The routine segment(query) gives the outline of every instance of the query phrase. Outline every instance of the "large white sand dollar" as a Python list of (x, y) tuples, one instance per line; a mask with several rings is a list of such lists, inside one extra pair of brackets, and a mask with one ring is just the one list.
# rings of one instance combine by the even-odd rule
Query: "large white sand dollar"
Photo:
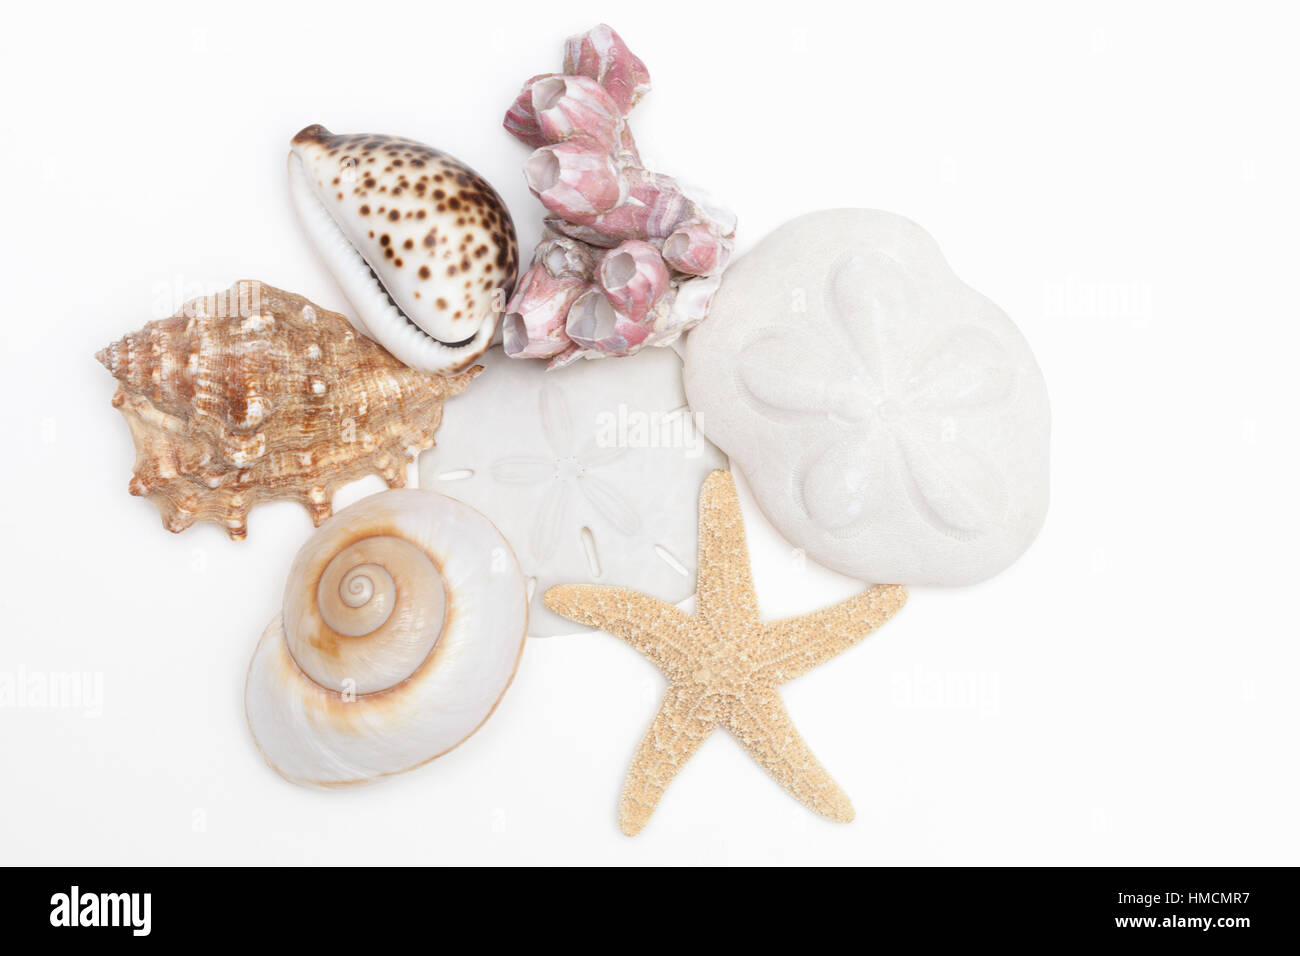
[(685, 388), (700, 427), (746, 476), (763, 511), (790, 542), (827, 567), (865, 581), (926, 585), (965, 585), (988, 578), (1011, 564), (1030, 544), (1044, 521), (1048, 500), (1049, 405), (1044, 381), (1024, 336), (997, 306), (956, 278), (929, 234), (907, 219), (882, 211), (845, 209), (813, 213), (783, 225), (730, 268), (708, 318), (686, 341)]

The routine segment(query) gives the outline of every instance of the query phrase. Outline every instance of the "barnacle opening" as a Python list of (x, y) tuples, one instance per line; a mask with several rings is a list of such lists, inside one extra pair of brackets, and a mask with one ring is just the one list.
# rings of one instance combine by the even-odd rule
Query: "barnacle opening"
[(617, 316), (614, 309), (606, 297), (597, 290), (589, 290), (575, 301), (568, 314), (566, 321), (566, 332), (572, 340), (581, 344), (598, 341), (606, 338), (614, 333), (617, 321)]
[(528, 336), (526, 326), (522, 315), (516, 312), (506, 313), (503, 318), (502, 329), (504, 349), (507, 355), (513, 356), (523, 351), (528, 346)]
[(544, 193), (551, 189), (558, 183), (560, 175), (560, 167), (559, 162), (553, 152), (548, 149), (538, 149), (526, 161), (524, 167), (524, 174), (528, 186), (537, 193)]
[(669, 236), (664, 242), (663, 255), (666, 260), (679, 259), (683, 258), (690, 250), (690, 239), (687, 233), (679, 231)]
[(566, 92), (566, 84), (564, 78), (560, 76), (555, 76), (542, 79), (533, 84), (532, 91), (532, 101), (535, 112), (541, 112), (554, 107)]
[(601, 267), (601, 273), (604, 284), (607, 288), (616, 289), (626, 286), (637, 273), (637, 264), (633, 256), (625, 252), (621, 252), (613, 255), (606, 256)]

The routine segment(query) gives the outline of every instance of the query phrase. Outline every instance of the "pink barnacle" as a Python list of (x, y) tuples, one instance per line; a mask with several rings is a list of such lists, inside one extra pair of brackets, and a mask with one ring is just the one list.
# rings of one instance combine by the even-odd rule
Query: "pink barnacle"
[(635, 321), (642, 321), (670, 288), (670, 274), (658, 249), (644, 240), (628, 240), (606, 253), (602, 258), (597, 273), (597, 280), (603, 293), (614, 309)]
[(596, 252), (588, 244), (563, 236), (554, 236), (541, 241), (534, 252), (534, 263), (544, 265), (549, 274), (555, 277), (576, 276), (590, 281), (594, 271)]
[(612, 97), (625, 115), (650, 87), (649, 71), (641, 60), (633, 54), (618, 34), (606, 24), (599, 24), (585, 34), (572, 36), (566, 42), (562, 72), (568, 74), (582, 74), (598, 81)]
[(524, 171), (526, 181), (530, 189), (551, 212), (567, 220), (589, 221), (618, 206), (625, 196), (625, 188), (617, 166), (609, 152), (598, 142), (584, 138), (575, 138), (565, 142), (538, 148), (526, 161)]
[(730, 253), (730, 243), (720, 237), (716, 228), (709, 224), (696, 222), (679, 227), (664, 242), (663, 259), (677, 271), (693, 275), (709, 275), (724, 268)]
[(547, 138), (542, 134), (533, 104), (533, 86), (541, 80), (558, 76), (558, 74), (540, 74), (529, 79), (506, 114), (502, 126), (514, 136), (526, 144), (535, 148), (549, 144)]
[[(544, 221), (548, 237), (537, 247), (531, 271), (521, 282), (504, 322), (508, 354), (519, 357), (550, 357), (548, 369), (561, 368), (580, 358), (629, 355), (646, 346), (666, 345), (705, 317), (732, 249), (735, 216), (686, 191), (674, 178), (643, 167), (625, 116), (649, 86), (648, 70), (611, 28), (602, 23), (586, 33), (568, 39), (561, 73), (536, 75), (528, 81), (506, 115), (505, 128), (536, 149), (525, 163), (525, 180), (549, 212)], [(575, 284), (560, 279), (580, 281), (583, 291), (572, 299)]]
[(599, 288), (590, 288), (575, 301), (569, 311), (565, 329), (570, 339), (578, 346), (608, 355), (624, 356), (635, 352), (651, 331), (646, 323), (639, 322), (616, 308)]
[(525, 273), (507, 305), (502, 327), (504, 350), (508, 356), (520, 358), (550, 358), (571, 345), (564, 327), (571, 306), (588, 287), (588, 281), (579, 277), (555, 277), (542, 265), (535, 265)]
[(623, 121), (617, 106), (607, 92), (597, 83), (587, 76), (547, 76), (533, 84), (532, 99), (541, 133), (551, 143), (558, 143), (576, 136), (584, 137), (599, 143), (611, 153), (618, 144)]

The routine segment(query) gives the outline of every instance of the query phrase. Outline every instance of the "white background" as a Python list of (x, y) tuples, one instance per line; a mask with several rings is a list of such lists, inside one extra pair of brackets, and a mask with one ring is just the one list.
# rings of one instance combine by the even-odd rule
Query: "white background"
[[(0, 36), (3, 315), (0, 675), (88, 672), (103, 677), (102, 711), (0, 706), (0, 859), (28, 863), (1299, 863), (1296, 438), (1300, 203), (1296, 22), (1283, 5), (1002, 4), (976, 11), (966, 4), (542, 3), (317, 3), (23, 6)], [(1054, 409), (1053, 504), (1040, 539), (1009, 572), (969, 590), (916, 589), (906, 610), (867, 642), (787, 687), (784, 696), (800, 730), (856, 804), (856, 823), (828, 824), (789, 798), (723, 733), (715, 734), (674, 782), (647, 830), (631, 841), (615, 827), (621, 779), (664, 685), (651, 664), (600, 632), (529, 643), (515, 684), (485, 728), (455, 753), (404, 777), (356, 792), (312, 792), (284, 783), (257, 757), (242, 716), (244, 669), (311, 523), (297, 504), (260, 507), (242, 544), (208, 524), (171, 536), (150, 503), (126, 494), (134, 451), (95, 350), (201, 291), (256, 277), (346, 312), (346, 303), (304, 241), (287, 199), (284, 162), (289, 137), (308, 123), (417, 137), (467, 160), (503, 191), (529, 250), (541, 217), (519, 174), (527, 150), (498, 128), (502, 114), (526, 77), (558, 68), (563, 38), (608, 20), (650, 66), (655, 88), (632, 115), (641, 149), (657, 167), (713, 189), (738, 211), (743, 249), (791, 216), (832, 205), (878, 207), (910, 216), (934, 234), (958, 274), (1000, 304), (1021, 326), (1045, 371)], [(853, 593), (852, 582), (793, 570), (789, 551), (744, 498), (764, 614), (801, 612)], [(381, 486), (375, 478), (341, 492), (339, 506)]]

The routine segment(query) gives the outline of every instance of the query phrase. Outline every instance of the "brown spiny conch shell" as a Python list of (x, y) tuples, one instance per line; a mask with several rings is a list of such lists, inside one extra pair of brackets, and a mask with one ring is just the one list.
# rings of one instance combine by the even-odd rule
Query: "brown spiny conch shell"
[(262, 502), (279, 499), (301, 501), (317, 526), (330, 517), (332, 493), (342, 484), (378, 472), (392, 488), (405, 485), (407, 460), (433, 445), (445, 399), (462, 391), (480, 367), (451, 378), (416, 372), (355, 331), (343, 316), (315, 305), (307, 299), (254, 281), (240, 281), (225, 292), (187, 302), (173, 318), (152, 322), (100, 351), (96, 357), (120, 382), (112, 402), (127, 419), (138, 453), (129, 492), (153, 500), (167, 528), (176, 533), (201, 520), (220, 524), (235, 541), (245, 538), (247, 512)]
[(488, 519), (464, 503), (436, 493), (407, 488), (369, 496), (339, 512), (312, 535), (296, 556), (285, 589), (283, 609), (268, 625), (253, 655), (246, 681), (245, 706), (250, 729), (269, 766), (294, 783), (325, 787), (371, 782), (424, 764), (461, 743), (486, 721), (511, 683), (529, 626), (526, 582), (508, 542)]

